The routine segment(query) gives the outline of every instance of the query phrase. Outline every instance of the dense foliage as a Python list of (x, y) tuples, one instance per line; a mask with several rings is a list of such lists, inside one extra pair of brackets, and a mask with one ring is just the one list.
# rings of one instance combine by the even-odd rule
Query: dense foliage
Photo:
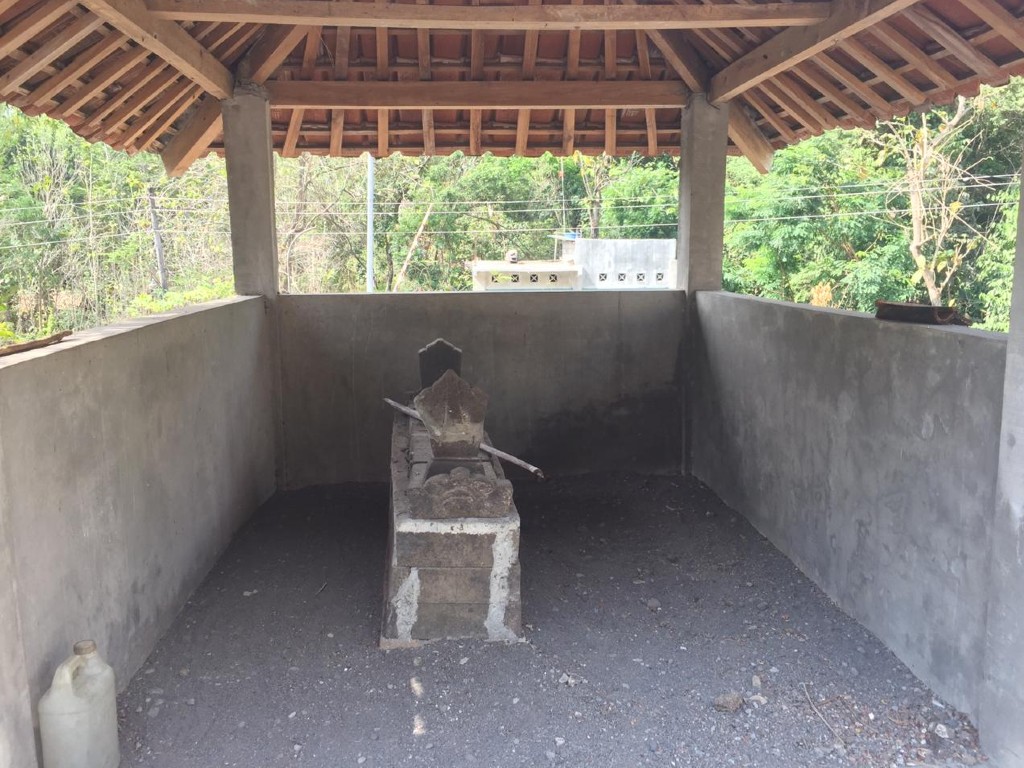
[[(779, 299), (871, 311), (876, 298), (954, 304), (986, 329), (1007, 329), (1024, 118), (1024, 84), (1016, 81), (962, 103), (883, 124), (875, 131), (833, 131), (778, 153), (772, 173), (761, 176), (743, 158), (730, 159), (727, 182), (725, 280), (727, 289)], [(0, 343), (167, 309), (232, 293), (224, 162), (211, 156), (179, 179), (167, 179), (154, 155), (130, 156), (79, 140), (62, 123), (26, 117), (11, 108), (0, 114)], [(672, 158), (473, 158), (458, 156), (430, 159), (393, 157), (376, 162), (375, 266), (377, 290), (466, 290), (469, 286), (469, 264), (476, 259), (496, 259), (515, 249), (522, 259), (551, 258), (559, 231), (617, 238), (674, 237), (679, 178)], [(293, 292), (363, 291), (366, 280), (366, 160), (303, 157), (278, 162), (277, 197), (282, 290)], [(167, 265), (161, 270), (155, 253), (158, 236)]]

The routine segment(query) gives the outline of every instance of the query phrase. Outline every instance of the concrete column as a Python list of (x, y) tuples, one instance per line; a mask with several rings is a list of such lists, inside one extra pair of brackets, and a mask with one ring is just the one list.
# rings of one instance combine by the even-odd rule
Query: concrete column
[(992, 525), (992, 548), (988, 622), (984, 665), (985, 675), (979, 719), (982, 746), (1001, 768), (1024, 766), (1024, 203), (1022, 199), (1019, 215), (1010, 331), (1007, 348), (995, 513)]
[(717, 106), (710, 105), (704, 94), (693, 94), (682, 115), (679, 194), (679, 224), (677, 240), (677, 287), (688, 292), (703, 290), (720, 290), (722, 283), (722, 264), (726, 152), (728, 136), (728, 103)]
[(679, 222), (677, 240), (677, 288), (686, 291), (686, 309), (683, 319), (683, 349), (680, 359), (679, 378), (682, 384), (682, 407), (681, 442), (683, 449), (682, 473), (689, 476), (692, 464), (693, 402), (696, 396), (698, 362), (702, 357), (700, 332), (694, 292), (705, 290), (714, 291), (722, 288), (725, 178), (729, 103), (718, 106), (709, 104), (704, 94), (693, 94), (682, 113), (679, 194)]
[(274, 403), (275, 457), (277, 488), (285, 485), (282, 367), (278, 306), (279, 280), (275, 194), (275, 175), (269, 101), (266, 91), (253, 83), (241, 83), (235, 86), (233, 97), (222, 102), (235, 289), (239, 295), (261, 295), (266, 297), (271, 323), (272, 390)]
[(231, 231), (236, 292), (241, 295), (263, 295), (272, 299), (277, 296), (279, 282), (275, 203), (274, 164), (269, 104), (266, 92), (258, 86), (247, 84), (237, 86), (233, 97), (222, 103)]

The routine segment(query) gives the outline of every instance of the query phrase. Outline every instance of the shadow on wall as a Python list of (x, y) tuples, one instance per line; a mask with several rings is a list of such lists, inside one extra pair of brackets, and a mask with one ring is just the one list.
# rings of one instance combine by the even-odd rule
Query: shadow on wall
[(444, 337), (464, 350), (463, 376), (490, 395), (487, 428), (496, 446), (530, 460), (552, 474), (620, 469), (657, 473), (678, 473), (681, 454), (679, 361), (682, 343), (684, 294), (676, 291), (638, 292), (281, 296), (286, 487), (290, 488), (354, 481), (386, 480), (389, 461), (388, 444), (392, 414), (381, 398), (406, 399), (418, 386), (417, 350), (435, 338)]

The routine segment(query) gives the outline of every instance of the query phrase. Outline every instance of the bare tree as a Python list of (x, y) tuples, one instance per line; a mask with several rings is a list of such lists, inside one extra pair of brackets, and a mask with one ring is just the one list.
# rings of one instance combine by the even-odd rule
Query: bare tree
[(883, 124), (875, 139), (883, 149), (882, 159), (892, 155), (900, 160), (903, 174), (894, 193), (909, 199), (909, 250), (916, 269), (911, 281), (924, 284), (931, 306), (941, 306), (946, 303), (949, 288), (968, 255), (983, 247), (988, 238), (986, 233), (979, 230), (965, 213), (969, 205), (968, 189), (980, 183), (965, 161), (971, 143), (965, 134), (974, 117), (972, 105), (960, 96), (952, 113), (934, 112)]

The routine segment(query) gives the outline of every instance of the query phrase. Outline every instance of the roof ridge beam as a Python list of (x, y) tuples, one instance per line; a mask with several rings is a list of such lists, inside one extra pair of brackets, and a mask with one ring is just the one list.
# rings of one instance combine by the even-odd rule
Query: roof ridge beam
[(430, 109), (551, 109), (644, 108), (649, 107), (680, 108), (690, 92), (680, 81), (661, 81), (391, 81), (331, 82), (271, 81), (266, 84), (272, 108), (281, 109), (361, 109), (365, 110)]
[(712, 77), (709, 100), (716, 102), (729, 100), (805, 60), (831, 48), (843, 40), (865, 30), (877, 22), (899, 13), (916, 4), (921, 0), (836, 0), (832, 14), (818, 25), (787, 29), (741, 57)]
[(618, 5), (549, 4), (472, 6), (468, 5), (428, 5), (412, 3), (370, 3), (353, 0), (146, 0), (145, 6), (154, 17), (167, 21), (241, 21), (249, 23), (336, 26), (479, 30), (582, 30), (683, 29), (735, 27), (777, 27), (818, 24), (830, 16), (833, 3), (816, 0), (799, 3), (772, 2), (755, 5), (723, 4), (680, 6), (673, 3), (636, 5), (626, 12)]

